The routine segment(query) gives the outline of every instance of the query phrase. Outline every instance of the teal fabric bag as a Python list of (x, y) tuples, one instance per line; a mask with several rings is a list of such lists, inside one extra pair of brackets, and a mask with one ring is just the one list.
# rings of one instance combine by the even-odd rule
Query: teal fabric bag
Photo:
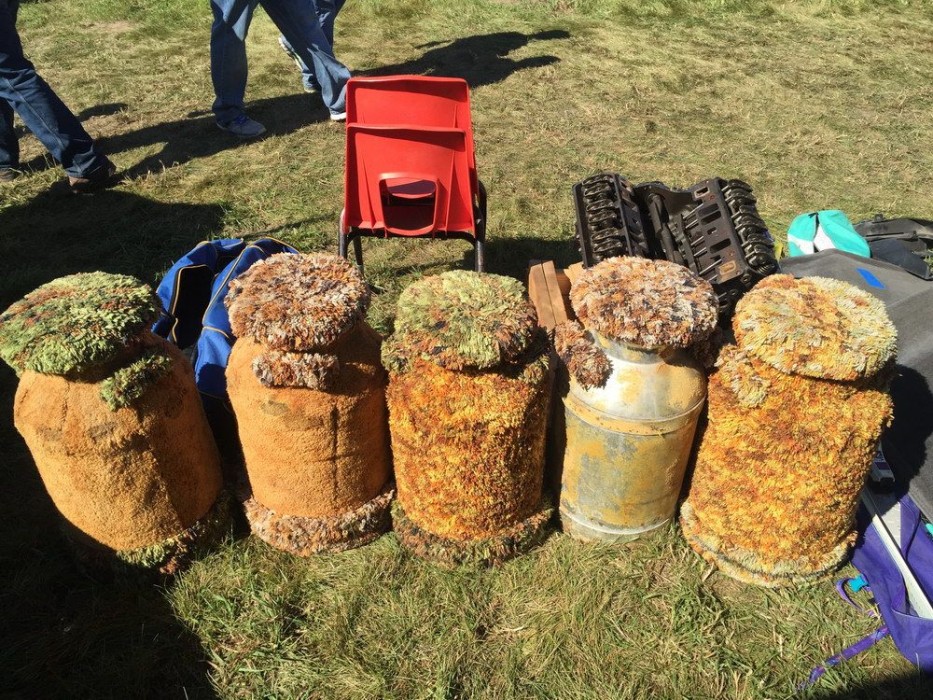
[(797, 216), (790, 224), (787, 237), (789, 256), (797, 256), (811, 254), (822, 250), (836, 249), (864, 257), (870, 257), (870, 249), (868, 244), (857, 232), (844, 213), (839, 210), (822, 210)]

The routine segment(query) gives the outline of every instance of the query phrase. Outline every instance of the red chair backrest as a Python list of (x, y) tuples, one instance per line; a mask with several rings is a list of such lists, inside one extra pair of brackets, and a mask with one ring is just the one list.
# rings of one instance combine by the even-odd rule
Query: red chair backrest
[(430, 127), (417, 128), (406, 126), (371, 126), (348, 123), (345, 180), (345, 222), (346, 227), (386, 231), (384, 235), (417, 236), (439, 231), (475, 233), (475, 227), (469, 163), (466, 146), (466, 133), (461, 129)]
[(475, 192), (477, 188), (477, 180), (469, 96), (469, 87), (466, 81), (460, 78), (403, 75), (381, 77), (351, 78), (347, 85), (347, 124), (443, 127), (464, 130), (472, 184)]

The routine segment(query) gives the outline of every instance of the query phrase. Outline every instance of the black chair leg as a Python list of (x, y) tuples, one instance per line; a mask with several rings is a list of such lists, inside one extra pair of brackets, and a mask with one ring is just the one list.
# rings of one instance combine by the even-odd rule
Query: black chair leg
[(485, 272), (485, 236), (487, 220), (487, 194), (485, 186), (479, 180), (479, 214), (476, 218), (475, 243), (475, 267), (477, 272)]
[(356, 236), (353, 240), (354, 252), (357, 265), (359, 266), (362, 271), (363, 268), (363, 257), (361, 240), (361, 236)]
[(348, 257), (347, 242), (347, 236), (342, 230), (338, 230), (338, 255), (341, 257), (346, 259)]
[(475, 268), (477, 272), (485, 272), (485, 254), (484, 241), (480, 239), (475, 240)]

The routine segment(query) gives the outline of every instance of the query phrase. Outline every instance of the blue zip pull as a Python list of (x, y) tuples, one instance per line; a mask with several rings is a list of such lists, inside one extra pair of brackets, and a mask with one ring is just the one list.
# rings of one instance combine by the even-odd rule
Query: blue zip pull
[(848, 585), (850, 589), (853, 593), (856, 593), (868, 586), (868, 583), (861, 574), (858, 577), (853, 578), (848, 581)]

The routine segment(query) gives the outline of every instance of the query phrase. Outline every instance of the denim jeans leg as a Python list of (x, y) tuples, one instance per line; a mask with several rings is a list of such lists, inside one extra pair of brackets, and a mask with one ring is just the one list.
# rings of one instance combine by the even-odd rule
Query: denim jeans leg
[[(19, 148), (18, 139), (14, 129), (14, 111), (7, 101), (0, 97), (0, 169), (19, 167)], [(15, 28), (19, 0), (0, 0), (0, 23), (4, 24), (9, 23)], [(9, 40), (3, 33), (0, 37), (4, 43)]]
[(245, 112), (244, 102), (248, 73), (246, 47), (245, 43), (251, 20), (258, 0), (211, 0), (211, 7), (213, 14), (210, 43), (210, 62), (211, 74), (215, 95), (213, 110), (218, 123), (226, 124)]
[[(346, 0), (310, 0), (308, 4), (311, 4), (320, 24), (325, 37), (333, 50), (334, 42), (334, 26), (336, 17)], [(298, 60), (301, 64), (302, 81), (305, 88), (320, 90), (313, 70), (307, 66), (300, 56)], [(281, 40), (294, 54), (294, 50), (283, 35)]]
[(350, 77), (350, 72), (334, 55), (332, 49), (323, 32), (315, 12), (309, 12), (308, 4), (310, 0), (260, 0), (263, 7), (299, 57), (311, 68), (320, 87), (322, 100), (332, 114), (345, 112), (345, 101), (346, 83)]
[(314, 73), (297, 54), (284, 35), (280, 35), (280, 40), (284, 48), (296, 56), (300, 67), (303, 86), (310, 91), (318, 91), (320, 90)]
[(7, 103), (2, 115), (4, 126), (0, 127), (0, 162), (8, 158), (12, 159), (16, 155), (15, 134), (12, 129), (11, 109), (16, 112), (27, 127), (71, 176), (78, 177), (86, 175), (105, 165), (107, 160), (95, 147), (93, 141), (73, 114), (36, 72), (33, 64), (25, 58), (20, 39), (15, 27), (16, 12), (19, 2), (0, 0), (0, 102)]
[(13, 119), (13, 110), (5, 100), (0, 99), (0, 169), (11, 168), (15, 168), (19, 166), (19, 153), (18, 140), (14, 130)]
[(333, 49), (334, 43), (334, 26), (336, 18), (345, 3), (345, 0), (314, 0), (319, 21), (326, 38)]

